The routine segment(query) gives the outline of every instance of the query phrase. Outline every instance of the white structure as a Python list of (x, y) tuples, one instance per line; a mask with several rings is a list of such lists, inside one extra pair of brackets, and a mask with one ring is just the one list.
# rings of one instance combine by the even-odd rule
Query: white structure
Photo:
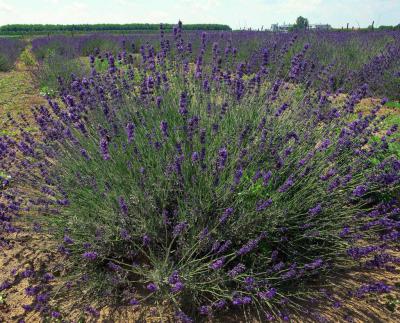
[[(290, 24), (286, 24), (280, 25), (277, 23), (271, 25), (271, 31), (276, 32), (288, 32), (296, 25)], [(327, 24), (311, 24), (313, 25), (309, 25), (308, 29), (313, 30), (328, 30), (332, 29), (331, 25)]]
[(328, 30), (332, 29), (331, 25), (327, 24), (314, 24), (309, 26), (309, 29), (316, 30)]
[(289, 32), (292, 27), (293, 29), (294, 25), (292, 24), (286, 24), (280, 25), (277, 23), (271, 25), (271, 30), (274, 32)]

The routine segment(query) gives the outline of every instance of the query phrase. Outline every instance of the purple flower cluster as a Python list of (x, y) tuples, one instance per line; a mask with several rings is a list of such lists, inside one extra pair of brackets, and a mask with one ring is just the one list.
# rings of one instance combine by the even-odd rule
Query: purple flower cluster
[(256, 238), (252, 240), (250, 240), (237, 251), (237, 255), (242, 256), (251, 252), (257, 247), (259, 243), (262, 239), (266, 238), (266, 232), (263, 232)]

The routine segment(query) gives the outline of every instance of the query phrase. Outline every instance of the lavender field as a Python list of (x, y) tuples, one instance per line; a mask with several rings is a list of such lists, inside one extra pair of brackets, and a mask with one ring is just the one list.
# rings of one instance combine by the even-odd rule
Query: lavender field
[(180, 21), (171, 31), (160, 25), (158, 32), (121, 34), (107, 33), (0, 38), (0, 322), (398, 322), (400, 318), (400, 106), (400, 30), (295, 30), (291, 32), (186, 30)]

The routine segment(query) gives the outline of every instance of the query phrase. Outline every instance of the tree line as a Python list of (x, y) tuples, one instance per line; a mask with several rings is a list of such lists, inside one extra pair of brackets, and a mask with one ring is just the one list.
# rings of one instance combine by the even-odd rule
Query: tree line
[[(51, 24), (19, 24), (5, 25), (0, 27), (0, 34), (31, 33), (47, 33), (70, 32), (93, 32), (116, 31), (156, 31), (160, 29), (160, 24), (133, 23), (131, 24), (79, 24), (73, 25)], [(186, 24), (182, 26), (184, 30), (192, 31), (199, 30), (228, 31), (232, 29), (228, 25), (218, 24)], [(166, 30), (172, 30), (175, 25), (171, 24), (163, 24), (163, 28)]]

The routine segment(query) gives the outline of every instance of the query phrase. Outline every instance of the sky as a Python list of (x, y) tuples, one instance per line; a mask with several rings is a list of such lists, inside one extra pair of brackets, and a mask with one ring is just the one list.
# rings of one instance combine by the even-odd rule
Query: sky
[(180, 19), (184, 23), (216, 23), (229, 24), (233, 29), (246, 28), (269, 28), (274, 23), (292, 23), (300, 15), (308, 18), (311, 23), (328, 23), (335, 27), (342, 27), (349, 23), (351, 27), (365, 27), (375, 21), (375, 26), (384, 25), (396, 25), (400, 23), (400, 0), (273, 0), (80, 0), (0, 0), (0, 25), (20, 23), (61, 24), (96, 23), (175, 23)]

